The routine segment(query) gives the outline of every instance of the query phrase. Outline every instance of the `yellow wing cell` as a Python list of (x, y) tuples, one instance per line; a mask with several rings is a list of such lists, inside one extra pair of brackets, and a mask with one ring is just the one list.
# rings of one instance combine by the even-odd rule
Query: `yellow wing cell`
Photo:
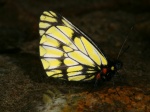
[(68, 53), (69, 57), (84, 65), (90, 66), (94, 67), (95, 65), (93, 61), (87, 56), (81, 52), (79, 51), (76, 51)]
[(58, 40), (56, 40), (56, 39), (51, 37), (47, 35), (43, 35), (41, 39), (40, 44), (41, 44), (54, 47), (58, 48), (60, 46), (60, 42), (59, 44)]
[(78, 66), (70, 66), (67, 70), (68, 73), (72, 72), (81, 71), (83, 70), (83, 67), (80, 65), (76, 65)]
[(49, 16), (53, 17), (53, 16), (50, 12), (46, 11), (44, 11), (43, 14)]
[(66, 52), (70, 52), (74, 50), (73, 49), (67, 46), (63, 46), (63, 50)]
[(48, 76), (52, 76), (53, 74), (53, 77), (58, 78), (59, 77), (63, 77), (62, 71), (60, 70), (50, 70), (52, 71), (48, 71), (46, 72)]
[(41, 22), (39, 24), (40, 28), (47, 28), (51, 26), (49, 23)]
[(70, 81), (78, 81), (82, 80), (87, 76), (83, 75), (80, 75), (83, 73), (80, 71), (76, 72), (71, 72), (67, 74), (69, 82)]
[(58, 59), (49, 58), (48, 58), (41, 59), (42, 62), (45, 70), (48, 70), (60, 67), (60, 66), (62, 62)]
[(78, 62), (73, 60), (74, 59), (69, 58), (65, 58), (64, 60), (64, 64), (67, 66), (72, 66), (80, 64)]
[(46, 59), (41, 59), (44, 69), (48, 69), (50, 65), (49, 61), (45, 60)]
[[(80, 81), (84, 79), (85, 79), (85, 75), (77, 75), (73, 77), (68, 77), (68, 81)], [(75, 74), (76, 74), (76, 73), (75, 72)]]
[(40, 29), (39, 32), (40, 36), (42, 36), (45, 32), (45, 30)]
[(79, 37), (75, 37), (74, 42), (75, 44), (78, 48), (79, 50), (80, 48), (80, 52), (81, 50), (84, 54), (88, 55), (86, 50), (85, 49), (84, 44)]
[(50, 16), (41, 15), (40, 20), (43, 21), (49, 21), (53, 23), (58, 21), (57, 20), (56, 18), (48, 17)]
[(102, 63), (102, 65), (107, 65), (108, 63), (105, 57), (98, 52), (99, 55)]
[(89, 77), (85, 79), (83, 80), (85, 81), (89, 81), (95, 78), (95, 75), (93, 75)]
[(54, 58), (61, 57), (65, 54), (64, 53), (63, 51), (53, 47), (47, 46), (43, 46), (43, 47), (46, 51), (45, 55), (43, 56), (46, 57), (53, 57)]
[[(57, 17), (57, 15), (53, 12), (51, 11), (47, 12), (49, 11), (44, 11), (43, 14), (51, 17)], [(49, 22), (51, 22), (50, 20)]]
[(46, 50), (43, 46), (39, 46), (40, 52), (40, 56), (44, 56), (46, 54)]
[(87, 52), (88, 52), (89, 57), (93, 60), (99, 65), (101, 65), (100, 55), (99, 57), (98, 53), (92, 44), (86, 39), (84, 38), (86, 37), (81, 37), (82, 42), (83, 42)]

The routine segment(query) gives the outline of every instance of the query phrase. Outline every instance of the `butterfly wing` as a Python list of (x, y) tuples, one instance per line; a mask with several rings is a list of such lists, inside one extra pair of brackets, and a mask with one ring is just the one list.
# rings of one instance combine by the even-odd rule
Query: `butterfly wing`
[(47, 12), (48, 11), (44, 11), (40, 18), (39, 28), (39, 32), (41, 37), (40, 44), (40, 54), (42, 63), (47, 75), (50, 77), (58, 78), (63, 79), (70, 81), (89, 81), (95, 78), (95, 74), (99, 71), (101, 70), (101, 65), (107, 65), (107, 61), (104, 55), (100, 50), (88, 36), (87, 36), (70, 22), (62, 16), (51, 11)]

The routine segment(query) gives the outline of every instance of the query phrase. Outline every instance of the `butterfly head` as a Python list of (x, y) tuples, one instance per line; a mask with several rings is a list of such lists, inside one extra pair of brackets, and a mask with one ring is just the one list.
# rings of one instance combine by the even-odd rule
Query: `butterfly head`
[(117, 60), (115, 61), (114, 62), (114, 67), (115, 71), (117, 71), (121, 69), (123, 65), (123, 63), (121, 61)]
[(102, 67), (101, 74), (100, 72), (102, 80), (107, 81), (111, 80), (114, 75), (116, 74), (116, 72), (122, 68), (123, 64), (121, 61), (117, 60), (115, 61), (111, 62), (110, 61), (108, 66), (106, 66)]

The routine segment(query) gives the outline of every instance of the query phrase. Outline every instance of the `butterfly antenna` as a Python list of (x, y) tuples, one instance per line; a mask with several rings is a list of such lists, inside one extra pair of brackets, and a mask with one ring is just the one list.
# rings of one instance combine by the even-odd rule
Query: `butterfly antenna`
[[(128, 34), (127, 35), (122, 45), (118, 54), (117, 59), (119, 59), (120, 56), (121, 56), (121, 52), (123, 54), (129, 48), (129, 46), (123, 51), (123, 48), (125, 46), (126, 43), (130, 33), (133, 30), (133, 26), (131, 28)], [(123, 51), (123, 52), (122, 52)]]

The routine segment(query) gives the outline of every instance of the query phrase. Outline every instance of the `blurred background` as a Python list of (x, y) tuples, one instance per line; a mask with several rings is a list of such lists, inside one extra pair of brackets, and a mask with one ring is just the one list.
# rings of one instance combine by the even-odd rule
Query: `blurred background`
[[(120, 112), (132, 111), (135, 112), (150, 112), (150, 107), (150, 58), (150, 0), (121, 0), (123, 1), (117, 0), (75, 0), (77, 1), (65, 0), (62, 1), (58, 0), (14, 0), (16, 1), (8, 0), (1, 0), (0, 3), (0, 91), (0, 112), (30, 112), (28, 111), (37, 112), (97, 112), (104, 111), (113, 112), (111, 111)], [(40, 61), (38, 47), (40, 39), (38, 28), (39, 18), (43, 11), (48, 11), (51, 10), (58, 13), (65, 17), (91, 37), (104, 52), (108, 58), (115, 59), (126, 37), (129, 35), (125, 48), (129, 45), (129, 49), (120, 57), (124, 65), (123, 70), (120, 74), (123, 80), (117, 79), (114, 89), (112, 82), (103, 83), (98, 90), (92, 93), (86, 94), (87, 89), (82, 89), (86, 84), (76, 86), (73, 84), (50, 80), (48, 80), (46, 76)], [(118, 96), (116, 92), (116, 88), (120, 95)]]

